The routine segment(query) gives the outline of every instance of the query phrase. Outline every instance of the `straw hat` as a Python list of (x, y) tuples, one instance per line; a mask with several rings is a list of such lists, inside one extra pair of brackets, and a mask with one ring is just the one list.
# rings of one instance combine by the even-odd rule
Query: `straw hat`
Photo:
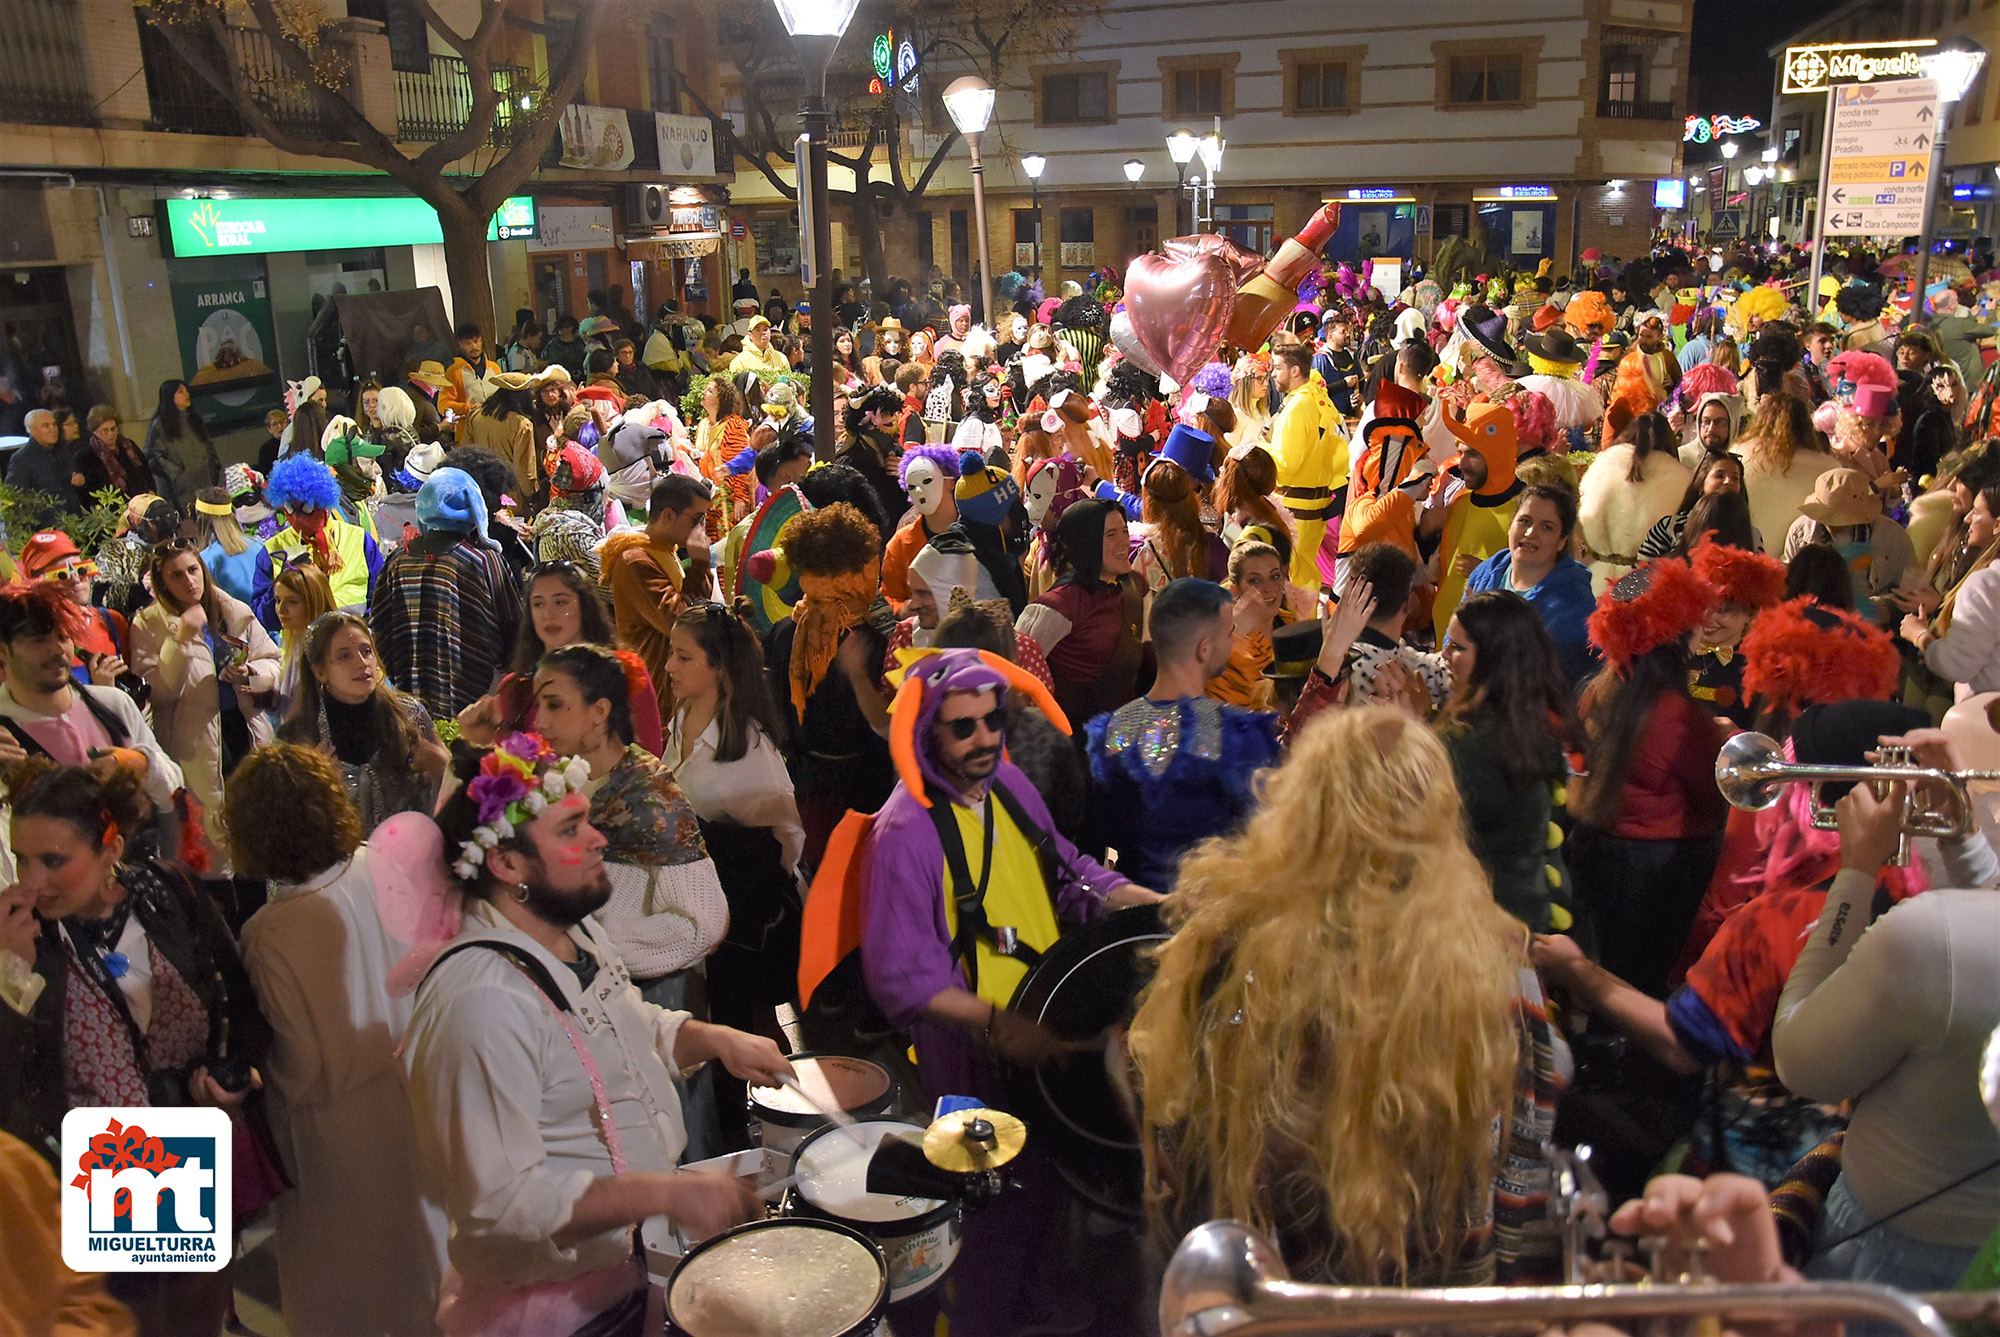
[(408, 379), (425, 384), (437, 389), (447, 388), (450, 384), (442, 364), (434, 360), (426, 360), (410, 373)]
[(1872, 488), (1866, 475), (1855, 469), (1837, 468), (1820, 475), (1816, 481), (1813, 495), (1798, 505), (1801, 513), (1830, 528), (1867, 524), (1881, 519), (1884, 513), (1882, 498)]

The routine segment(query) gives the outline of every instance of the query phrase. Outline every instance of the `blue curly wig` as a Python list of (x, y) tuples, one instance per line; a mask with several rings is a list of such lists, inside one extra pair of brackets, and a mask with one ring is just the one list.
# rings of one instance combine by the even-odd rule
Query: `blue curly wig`
[(307, 452), (299, 451), (285, 457), (273, 468), (266, 485), (266, 502), (276, 509), (285, 510), (302, 506), (331, 510), (341, 499), (340, 487), (333, 469)]
[(923, 444), (908, 447), (903, 454), (898, 473), (898, 483), (907, 486), (907, 470), (913, 462), (920, 459), (929, 460), (936, 468), (940, 476), (947, 480), (955, 480), (959, 475), (961, 464), (961, 452), (943, 444)]

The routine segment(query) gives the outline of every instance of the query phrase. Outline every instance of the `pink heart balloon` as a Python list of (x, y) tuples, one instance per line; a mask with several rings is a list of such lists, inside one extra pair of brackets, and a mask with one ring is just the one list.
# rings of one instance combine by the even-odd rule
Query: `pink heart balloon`
[(1211, 360), (1233, 313), (1237, 285), (1230, 264), (1214, 254), (1173, 258), (1150, 253), (1133, 261), (1128, 271), (1125, 301), (1133, 334), (1152, 362), (1176, 382), (1185, 384), (1200, 367)]

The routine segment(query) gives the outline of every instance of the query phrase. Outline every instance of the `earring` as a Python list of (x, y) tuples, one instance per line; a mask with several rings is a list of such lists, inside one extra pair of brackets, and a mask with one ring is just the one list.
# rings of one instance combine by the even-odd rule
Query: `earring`
[(531, 894), (528, 884), (524, 882), (517, 884), (517, 888), (512, 894), (513, 899), (518, 903), (523, 904), (527, 903)]

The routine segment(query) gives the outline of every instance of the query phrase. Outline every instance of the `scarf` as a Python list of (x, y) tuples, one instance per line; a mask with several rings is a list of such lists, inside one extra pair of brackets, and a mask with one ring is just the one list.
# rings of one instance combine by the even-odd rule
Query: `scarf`
[(803, 720), (808, 700), (823, 682), (845, 633), (860, 623), (876, 595), (879, 581), (879, 559), (872, 559), (862, 571), (837, 574), (801, 574), (800, 585), (804, 595), (794, 607), (795, 633), (789, 668), (792, 701), (798, 716)]
[(635, 742), (609, 772), (591, 800), (589, 821), (607, 840), (603, 855), (608, 862), (645, 867), (663, 867), (694, 863), (706, 857), (696, 816), (666, 765)]
[(307, 544), (315, 564), (329, 576), (338, 571), (342, 564), (327, 534), (331, 513), (326, 510), (303, 511), (287, 510), (285, 516), (291, 527)]

